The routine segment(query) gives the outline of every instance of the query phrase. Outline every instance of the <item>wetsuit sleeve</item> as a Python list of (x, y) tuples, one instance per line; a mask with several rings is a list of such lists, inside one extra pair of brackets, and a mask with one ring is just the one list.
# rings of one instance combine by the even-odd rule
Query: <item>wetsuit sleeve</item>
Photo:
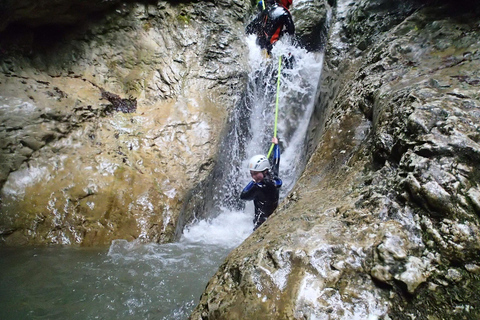
[(246, 34), (256, 34), (259, 28), (260, 28), (261, 20), (260, 22), (259, 17), (257, 14), (257, 17), (256, 17), (247, 25), (246, 30)]
[(285, 26), (286, 28), (286, 33), (292, 36), (295, 34), (295, 27), (291, 16), (290, 14), (286, 16)]
[(256, 183), (254, 181), (250, 181), (248, 185), (242, 190), (240, 197), (240, 199), (245, 200), (254, 200), (255, 195), (258, 187)]
[(280, 157), (280, 148), (278, 144), (276, 144), (275, 146), (274, 144), (272, 163), (272, 171), (274, 176), (277, 177), (278, 177), (279, 173)]
[(281, 187), (283, 183), (282, 180), (277, 177), (275, 178), (274, 179), (274, 183), (276, 188), (280, 188)]
[(246, 30), (246, 34), (256, 34), (257, 36), (262, 34), (262, 30), (263, 28), (262, 24), (264, 21), (265, 17), (267, 13), (267, 9), (257, 14), (257, 16), (247, 25)]

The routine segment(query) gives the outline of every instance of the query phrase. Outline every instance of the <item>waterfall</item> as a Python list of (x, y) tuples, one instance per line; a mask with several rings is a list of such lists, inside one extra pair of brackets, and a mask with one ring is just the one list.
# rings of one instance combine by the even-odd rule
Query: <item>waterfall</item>
[[(314, 107), (316, 92), (319, 83), (323, 59), (323, 53), (313, 53), (292, 45), (290, 41), (278, 41), (272, 52), (272, 57), (268, 60), (263, 59), (259, 48), (254, 45), (254, 37), (249, 37), (250, 59), (252, 70), (249, 82), (260, 83), (249, 96), (252, 101), (252, 114), (250, 121), (251, 138), (247, 142), (247, 152), (242, 167), (243, 179), (244, 183), (250, 180), (246, 166), (248, 159), (255, 154), (266, 154), (273, 134), (275, 104), (277, 93), (279, 103), (278, 122), (278, 134), (281, 150), (280, 177), (284, 182), (281, 192), (281, 198), (285, 196), (292, 188), (299, 175), (304, 169), (306, 160), (304, 156), (306, 135), (308, 126)], [(276, 88), (278, 77), (278, 62), (280, 57), (283, 58), (280, 75), (280, 88), (278, 94)], [(285, 57), (293, 57), (293, 66), (287, 67)], [(260, 73), (260, 82), (257, 78)]]
[[(220, 215), (248, 216), (250, 220), (250, 231), (253, 227), (253, 207), (251, 203), (240, 200), (239, 195), (244, 186), (251, 180), (247, 166), (249, 158), (256, 154), (267, 154), (273, 137), (276, 102), (278, 93), (278, 120), (277, 135), (280, 141), (281, 155), (280, 172), (279, 176), (284, 181), (280, 194), (281, 199), (286, 196), (305, 167), (305, 142), (308, 126), (313, 110), (323, 62), (323, 53), (314, 53), (295, 46), (288, 39), (277, 42), (269, 58), (265, 58), (261, 50), (255, 43), (255, 36), (251, 35), (246, 38), (249, 49), (249, 72), (247, 88), (240, 103), (236, 106), (230, 117), (227, 132), (223, 141), (211, 184), (211, 202), (204, 208), (208, 212), (198, 215), (207, 218), (198, 220), (186, 227), (182, 238), (188, 238), (192, 233), (191, 229), (200, 224), (204, 227)], [(288, 66), (284, 57), (293, 57), (293, 65)], [(280, 75), (280, 85), (277, 93), (277, 82)], [(280, 56), (282, 60), (279, 68)], [(235, 233), (239, 230), (230, 230)], [(211, 229), (208, 236), (212, 234)]]

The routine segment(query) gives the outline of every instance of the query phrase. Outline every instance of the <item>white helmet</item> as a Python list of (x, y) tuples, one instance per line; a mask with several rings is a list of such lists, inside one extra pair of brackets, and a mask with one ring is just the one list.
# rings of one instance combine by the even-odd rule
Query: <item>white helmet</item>
[(248, 167), (250, 171), (260, 172), (270, 168), (270, 164), (267, 158), (263, 155), (255, 155), (250, 159)]

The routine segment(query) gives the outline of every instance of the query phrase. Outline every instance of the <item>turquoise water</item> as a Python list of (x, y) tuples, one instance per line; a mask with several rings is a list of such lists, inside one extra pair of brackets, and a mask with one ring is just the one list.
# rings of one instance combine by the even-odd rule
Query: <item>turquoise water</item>
[(0, 320), (46, 319), (83, 319), (151, 319), (186, 320), (196, 305), (206, 285), (224, 259), (233, 248), (241, 243), (252, 231), (252, 215), (244, 212), (230, 212), (226, 211), (210, 221), (201, 221), (187, 228), (179, 242), (171, 244), (143, 244), (116, 239), (109, 248), (94, 249), (88, 248), (57, 247), (43, 248), (0, 248)]
[(180, 244), (164, 245), (139, 245), (118, 241), (109, 249), (50, 248), (24, 249), (0, 249), (0, 319), (186, 319), (196, 304), (205, 286), (229, 250), (209, 245)]

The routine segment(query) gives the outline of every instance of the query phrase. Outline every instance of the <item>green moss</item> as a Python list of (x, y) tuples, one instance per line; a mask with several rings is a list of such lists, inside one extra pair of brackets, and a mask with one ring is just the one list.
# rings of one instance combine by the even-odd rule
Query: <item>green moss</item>
[(125, 91), (126, 92), (131, 95), (135, 95), (134, 94), (142, 91), (142, 85), (139, 81), (133, 80), (132, 81), (128, 81), (124, 83), (124, 87)]
[(189, 24), (189, 23), (191, 19), (191, 18), (188, 14), (184, 13), (180, 13), (182, 14), (177, 15), (177, 17), (176, 17), (179, 22), (183, 22), (185, 24)]
[(151, 22), (150, 21), (146, 21), (142, 26), (143, 30), (147, 32), (151, 29), (152, 29), (153, 26)]
[(476, 297), (477, 293), (480, 288), (480, 282), (477, 276), (467, 272), (463, 272), (464, 279), (462, 284), (450, 283), (446, 282), (442, 277), (437, 282), (434, 278), (430, 279), (433, 284), (442, 282), (447, 285), (438, 285), (435, 287), (430, 287), (426, 284), (422, 285), (413, 296), (407, 296), (403, 293), (398, 292), (397, 301), (389, 313), (390, 318), (401, 320), (409, 320), (413, 318), (420, 319), (480, 319), (480, 302)]

